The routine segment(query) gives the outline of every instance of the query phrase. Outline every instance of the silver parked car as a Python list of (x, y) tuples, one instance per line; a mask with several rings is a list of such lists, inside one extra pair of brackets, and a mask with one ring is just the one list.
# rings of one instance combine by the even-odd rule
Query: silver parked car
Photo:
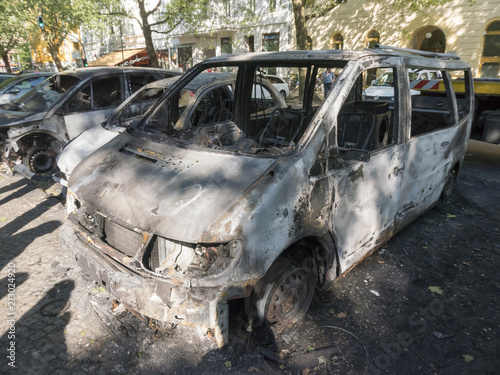
[(54, 170), (56, 157), (62, 146), (85, 130), (100, 124), (110, 115), (113, 110), (134, 92), (146, 84), (163, 78), (180, 75), (178, 72), (149, 68), (84, 68), (55, 74), (9, 104), (4, 105), (0, 110), (0, 148), (3, 152), (2, 156), (7, 162), (13, 153), (36, 174)]
[[(111, 297), (158, 327), (168, 324), (195, 324), (221, 345), (228, 341), (229, 300), (246, 299), (249, 312), (263, 323), (281, 329), (303, 317), (310, 304), (315, 287), (324, 289), (444, 197), (451, 194), (465, 154), (473, 113), (471, 67), (456, 56), (384, 47), (370, 50), (300, 51), (225, 55), (205, 60), (172, 85), (142, 119), (83, 160), (70, 175), (67, 198), (68, 221), (62, 228), (61, 237), (84, 271), (108, 289)], [(198, 95), (188, 111), (183, 90), (206, 71), (227, 70), (235, 74), (234, 84)], [(298, 76), (302, 94), (286, 101), (272, 85), (262, 84), (260, 95), (253, 95), (255, 84), (263, 81), (259, 72), (269, 66), (283, 76)], [(408, 89), (410, 70), (423, 67), (442, 72), (445, 93), (424, 92), (412, 97)], [(362, 90), (377, 69), (393, 71), (395, 100), (384, 102), (366, 99)], [(340, 72), (326, 99), (314, 95), (315, 77), (328, 66)], [(466, 89), (462, 94), (455, 92), (449, 75), (463, 75)]]
[(8, 78), (10, 79), (5, 80), (0, 83), (0, 105), (3, 104), (9, 103), (14, 100), (23, 95), (30, 90), (52, 75), (54, 74), (49, 72), (42, 73), (33, 73), (18, 75)]

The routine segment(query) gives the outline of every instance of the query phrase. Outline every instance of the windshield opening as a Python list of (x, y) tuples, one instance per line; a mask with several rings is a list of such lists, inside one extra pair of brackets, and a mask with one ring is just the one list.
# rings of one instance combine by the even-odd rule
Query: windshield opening
[(51, 109), (60, 99), (71, 88), (80, 80), (78, 77), (70, 75), (55, 75), (44, 81), (13, 102), (10, 106), (9, 110), (14, 110), (30, 112), (45, 112)]
[[(245, 63), (245, 67), (236, 65), (210, 66), (200, 66), (200, 73), (172, 90), (131, 133), (141, 136), (145, 135), (158, 140), (168, 138), (202, 147), (240, 153), (275, 155), (282, 155), (294, 149), (301, 139), (314, 115), (326, 97), (346, 62), (331, 62), (331, 65), (302, 61), (298, 64), (256, 63)], [(325, 76), (328, 85), (324, 85)], [(325, 95), (324, 86), (328, 89)]]
[(163, 94), (168, 86), (157, 86), (153, 87), (145, 87), (127, 101), (105, 124), (105, 128), (118, 127), (126, 127), (141, 119), (144, 115), (158, 100)]

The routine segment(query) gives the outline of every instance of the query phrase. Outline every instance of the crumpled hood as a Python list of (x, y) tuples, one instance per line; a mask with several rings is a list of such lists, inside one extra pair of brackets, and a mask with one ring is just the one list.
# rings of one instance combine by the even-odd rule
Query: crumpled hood
[(83, 203), (94, 208), (111, 219), (123, 222), (135, 228), (151, 232), (170, 239), (194, 243), (198, 240), (208, 226), (225, 212), (236, 199), (252, 184), (274, 164), (275, 159), (222, 153), (199, 149), (187, 149), (171, 144), (161, 144), (134, 137), (124, 132), (87, 158), (75, 168), (69, 180), (68, 186)]
[(35, 113), (31, 112), (15, 111), (0, 110), (0, 127), (10, 126), (27, 122), (38, 121), (42, 120), (45, 116), (47, 112), (41, 112)]
[(65, 147), (58, 156), (57, 160), (57, 164), (60, 170), (67, 175), (70, 175), (75, 167), (84, 159), (93, 152), (105, 144), (118, 135), (122, 131), (126, 128), (116, 128), (109, 130), (100, 126), (96, 126), (83, 132), (69, 143)]

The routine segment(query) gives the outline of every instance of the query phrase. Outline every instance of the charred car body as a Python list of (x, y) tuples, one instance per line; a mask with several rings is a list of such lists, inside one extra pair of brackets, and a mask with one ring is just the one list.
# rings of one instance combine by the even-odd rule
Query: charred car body
[[(161, 96), (169, 87), (179, 79), (179, 77), (172, 77), (162, 80), (156, 81), (145, 86), (139, 90), (118, 107), (108, 119), (99, 126), (88, 129), (75, 138), (63, 148), (57, 158), (57, 164), (60, 171), (68, 177), (77, 164), (93, 152), (115, 137), (128, 127), (139, 121), (147, 111)], [(217, 72), (219, 73), (203, 73), (198, 76), (185, 87), (183, 91), (184, 98), (192, 98), (196, 95), (203, 95), (205, 90), (212, 90), (219, 86), (226, 86), (229, 84), (234, 84), (234, 75), (231, 73)], [(192, 106), (197, 100), (192, 100)]]
[[(112, 297), (160, 327), (163, 323), (190, 323), (211, 331), (221, 346), (228, 339), (228, 299), (248, 298), (250, 309), (263, 321), (281, 328), (301, 318), (309, 307), (314, 287), (326, 287), (443, 197), (450, 195), (465, 153), (471, 124), (472, 93), (470, 68), (454, 55), (431, 54), (432, 59), (410, 50), (404, 52), (378, 49), (359, 51), (301, 51), (221, 56), (204, 61), (175, 83), (137, 125), (122, 133), (77, 165), (68, 182), (68, 218), (60, 234), (82, 267), (96, 281), (108, 287)], [(183, 89), (203, 71), (230, 71), (236, 75), (234, 85), (207, 91), (187, 107), (182, 104)], [(444, 94), (411, 96), (408, 75), (412, 68), (440, 70), (447, 89)], [(389, 68), (395, 77), (394, 100), (385, 102), (364, 100), (362, 88)], [(261, 84), (263, 74), (299, 75), (301, 87), (284, 99), (272, 86)], [(329, 67), (339, 72), (329, 96), (324, 100), (315, 93), (315, 77)], [(461, 96), (454, 92), (450, 76), (459, 74), (465, 78), (466, 90)]]
[(135, 91), (150, 82), (180, 74), (176, 72), (159, 69), (145, 68), (85, 68), (55, 74), (9, 104), (2, 106), (0, 113), (0, 145), (3, 158), (7, 160), (12, 152), (16, 153), (31, 170), (36, 173), (50, 172), (54, 167), (56, 157), (62, 146), (88, 128), (101, 124), (114, 109)]

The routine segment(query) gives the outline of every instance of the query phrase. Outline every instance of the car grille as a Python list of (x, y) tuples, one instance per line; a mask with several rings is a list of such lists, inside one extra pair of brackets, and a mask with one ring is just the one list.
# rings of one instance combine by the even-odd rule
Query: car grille
[(102, 231), (103, 235), (102, 240), (117, 250), (131, 257), (135, 255), (141, 246), (143, 239), (143, 235), (120, 225), (104, 217), (102, 221), (103, 225)]

